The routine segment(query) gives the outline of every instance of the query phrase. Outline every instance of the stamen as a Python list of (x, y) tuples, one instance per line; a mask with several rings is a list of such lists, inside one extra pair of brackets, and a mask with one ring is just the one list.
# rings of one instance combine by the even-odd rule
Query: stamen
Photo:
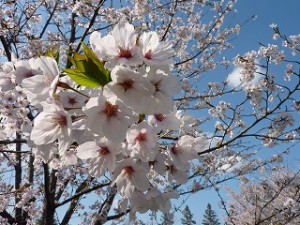
[(134, 172), (134, 169), (130, 166), (126, 166), (126, 168), (125, 166), (123, 170), (126, 176), (131, 177)]
[(136, 137), (135, 140), (139, 142), (146, 141), (146, 133), (144, 133), (140, 132)]
[(105, 109), (102, 111), (105, 115), (106, 113), (107, 118), (115, 117), (117, 115), (118, 107), (117, 105), (113, 105), (110, 103), (109, 102), (105, 102)]
[(100, 147), (99, 151), (98, 149), (99, 155), (104, 156), (108, 155), (110, 152), (108, 147), (104, 146), (105, 147)]
[(127, 49), (122, 49), (124, 48), (119, 47), (119, 58), (127, 58), (128, 59), (133, 57), (131, 51)]

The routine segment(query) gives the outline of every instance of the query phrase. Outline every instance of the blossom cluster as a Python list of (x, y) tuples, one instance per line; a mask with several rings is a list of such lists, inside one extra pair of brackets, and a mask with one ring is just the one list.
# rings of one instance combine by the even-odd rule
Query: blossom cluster
[[(207, 142), (205, 138), (191, 132), (193, 126), (196, 122), (193, 118), (182, 115), (176, 108), (172, 97), (178, 93), (181, 89), (180, 83), (177, 77), (171, 75), (173, 50), (169, 41), (161, 42), (156, 32), (145, 32), (139, 36), (131, 24), (121, 20), (109, 34), (103, 37), (97, 32), (92, 33), (90, 37), (90, 44), (93, 52), (109, 73), (109, 82), (97, 88), (91, 88), (76, 84), (58, 65), (54, 58), (44, 56), (27, 60), (17, 60), (6, 64), (1, 73), (0, 83), (4, 94), (1, 104), (1, 111), (6, 112), (6, 123), (17, 123), (14, 127), (4, 130), (5, 136), (10, 136), (15, 132), (21, 132), (26, 137), (30, 137), (28, 144), (32, 148), (36, 159), (49, 164), (53, 169), (58, 170), (68, 166), (82, 165), (87, 166), (90, 176), (98, 178), (104, 175), (110, 178), (125, 202), (131, 203), (133, 215), (136, 211), (143, 212), (150, 210), (167, 212), (170, 208), (170, 198), (177, 198), (178, 194), (170, 187), (175, 184), (184, 184), (188, 179), (188, 172), (190, 168), (190, 162), (198, 157), (197, 153), (207, 147)], [(126, 210), (127, 204), (122, 203), (122, 210)]]
[[(297, 213), (300, 209), (300, 205), (297, 200), (299, 197), (299, 173), (291, 171), (284, 167), (268, 173), (265, 177), (251, 181), (244, 179), (241, 185), (239, 193), (238, 191), (229, 189), (228, 193), (232, 198), (228, 208), (229, 215), (226, 219), (228, 224), (238, 224), (245, 225), (249, 223), (249, 221), (253, 221), (253, 223), (276, 224), (299, 224), (300, 221)], [(287, 223), (286, 221), (293, 221)]]

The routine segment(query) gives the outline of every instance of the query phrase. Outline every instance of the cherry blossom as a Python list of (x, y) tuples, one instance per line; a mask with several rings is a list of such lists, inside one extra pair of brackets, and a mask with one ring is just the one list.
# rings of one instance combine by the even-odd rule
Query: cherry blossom
[[(155, 212), (159, 211), (163, 212), (167, 212), (169, 211), (171, 206), (170, 199), (171, 192), (161, 193), (158, 189), (151, 187), (145, 194), (142, 192), (138, 191), (134, 192), (131, 199), (135, 203), (133, 206), (133, 210), (141, 213), (145, 213), (146, 212), (150, 209), (150, 210)], [(171, 197), (173, 198), (177, 198), (180, 196), (174, 196)]]
[(229, 189), (227, 190), (230, 196), (232, 196), (230, 204), (228, 208), (229, 214), (226, 218), (229, 224), (237, 224), (246, 225), (248, 221), (252, 221), (255, 223), (264, 223), (268, 224), (277, 223), (298, 224), (300, 221), (297, 213), (300, 207), (299, 202), (295, 201), (299, 196), (298, 187), (297, 187), (299, 180), (299, 173), (291, 171), (284, 167), (279, 171), (274, 171), (270, 172), (265, 176), (260, 179), (254, 181), (250, 181), (246, 179), (242, 183), (239, 192)]
[(136, 44), (137, 40), (137, 36), (135, 33), (134, 27), (130, 24), (124, 21), (120, 21), (114, 28), (111, 33), (104, 37), (100, 40), (99, 35), (95, 34), (92, 35), (90, 40), (94, 50), (98, 57), (104, 60), (108, 61), (113, 64), (122, 65), (135, 65), (141, 63), (140, 50)]
[(30, 104), (36, 105), (40, 103), (41, 101), (45, 101), (49, 96), (49, 92), (51, 87), (51, 85), (54, 80), (59, 74), (59, 70), (56, 62), (53, 58), (49, 57), (40, 57), (42, 58), (37, 58), (32, 62), (39, 71), (40, 69), (40, 74), (29, 77), (25, 79), (23, 79), (21, 84), (25, 91), (27, 95), (28, 100), (32, 103)]
[(116, 155), (120, 153), (122, 149), (122, 148), (104, 137), (99, 139), (99, 141), (93, 142), (87, 142), (80, 145), (77, 149), (77, 156), (81, 159), (91, 159), (89, 163), (90, 173), (92, 176), (99, 177), (103, 175), (106, 171), (107, 170), (111, 172), (113, 172), (116, 166)]
[(58, 153), (58, 151), (56, 143), (49, 143), (51, 144), (38, 145), (34, 146), (33, 151), (34, 154), (37, 159), (41, 159), (42, 161), (46, 163), (51, 161), (54, 157), (54, 155)]
[(78, 159), (74, 150), (73, 149), (71, 150), (65, 151), (62, 156), (61, 158), (63, 163), (62, 165), (73, 165), (73, 166), (77, 164), (78, 160)]
[(59, 106), (54, 104), (43, 104), (43, 111), (35, 118), (34, 122), (34, 126), (32, 130), (30, 138), (37, 145), (43, 145), (53, 143), (56, 139), (58, 142), (58, 147), (60, 154), (66, 151), (70, 146), (72, 142), (72, 132), (71, 127), (72, 123), (71, 116)]
[(103, 135), (111, 140), (118, 141), (124, 141), (125, 137), (128, 126), (134, 121), (134, 117), (132, 111), (126, 106), (122, 102), (115, 98), (107, 99), (103, 96), (99, 96), (97, 97), (92, 97), (83, 108), (83, 112), (87, 115), (87, 126), (91, 131), (96, 133), (99, 135)]
[(173, 54), (173, 49), (171, 44), (167, 42), (160, 42), (159, 39), (158, 34), (155, 32), (146, 32), (148, 33), (143, 33), (139, 38), (139, 42), (142, 50), (143, 58), (146, 64), (151, 65), (149, 66), (154, 65), (158, 66), (163, 65), (171, 65), (172, 62), (171, 58)]
[(149, 180), (147, 178), (147, 172), (144, 165), (141, 164), (143, 163), (138, 161), (134, 158), (129, 158), (131, 159), (125, 159), (118, 162), (113, 174), (113, 184), (116, 184), (117, 187), (122, 196), (127, 197), (131, 197), (135, 190), (139, 190), (143, 192), (147, 190), (150, 186)]
[(13, 66), (11, 62), (8, 62), (4, 64), (2, 69), (0, 69), (0, 83), (1, 91), (7, 91), (13, 89), (15, 85), (13, 79)]
[(147, 77), (155, 88), (155, 91), (151, 97), (151, 99), (148, 106), (150, 111), (146, 112), (150, 114), (159, 113), (170, 113), (174, 108), (174, 103), (171, 96), (175, 95), (180, 89), (180, 85), (178, 79), (175, 77), (167, 74), (163, 71), (159, 69), (153, 67), (147, 75)]
[(188, 179), (188, 174), (187, 170), (182, 170), (182, 169), (177, 167), (177, 166), (174, 162), (169, 159), (166, 161), (167, 167), (167, 177), (169, 181), (170, 182), (172, 183), (173, 182), (177, 184), (181, 184), (185, 183)]
[(27, 61), (23, 60), (24, 61), (17, 61), (14, 65), (15, 69), (13, 72), (13, 73), (15, 76), (15, 83), (20, 84), (21, 84), (23, 79), (29, 78), (36, 75), (40, 75), (41, 73), (40, 69), (39, 71), (35, 59), (32, 58)]
[(112, 82), (106, 85), (104, 89), (104, 96), (106, 91), (110, 91), (114, 93), (117, 97), (129, 106), (134, 109), (135, 112), (139, 113), (143, 113), (148, 111), (148, 104), (147, 104), (149, 97), (154, 91), (154, 87), (147, 78), (143, 77), (143, 74), (138, 73), (129, 69), (125, 67), (120, 66), (116, 66), (111, 72), (111, 76)]
[(151, 168), (152, 170), (161, 175), (162, 175), (166, 172), (167, 168), (166, 163), (165, 165), (166, 158), (167, 160), (167, 155), (162, 153), (158, 153), (158, 155), (157, 153), (154, 160), (150, 162)]
[(81, 94), (78, 93), (71, 90), (66, 90), (59, 93), (59, 101), (63, 104), (65, 108), (72, 109), (79, 109), (83, 107), (87, 99), (86, 97)]
[(143, 121), (137, 125), (134, 125), (129, 128), (126, 135), (126, 140), (128, 144), (128, 148), (131, 152), (131, 156), (133, 157), (137, 157), (146, 162), (154, 160), (155, 155), (156, 155), (158, 150), (157, 147), (157, 141), (156, 134), (153, 129), (153, 127), (149, 124), (147, 122)]
[(154, 125), (157, 131), (168, 130), (174, 130), (178, 129), (181, 124), (180, 118), (176, 117), (176, 112), (172, 112), (168, 114), (164, 114), (158, 113), (153, 115), (149, 115), (148, 118), (149, 123)]
[(168, 148), (169, 152), (169, 154), (174, 163), (175, 163), (176, 167), (186, 170), (189, 168), (189, 161), (197, 157), (197, 153), (195, 149), (193, 144), (194, 142), (194, 137), (188, 136), (189, 135), (185, 135), (181, 137), (180, 138), (177, 143), (173, 145)]

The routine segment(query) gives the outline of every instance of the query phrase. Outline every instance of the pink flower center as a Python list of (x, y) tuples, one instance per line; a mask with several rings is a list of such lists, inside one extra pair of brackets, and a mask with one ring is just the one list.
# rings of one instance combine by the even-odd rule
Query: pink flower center
[(158, 82), (153, 83), (155, 82), (151, 82), (154, 86), (155, 87), (155, 91), (158, 92), (160, 91), (160, 82), (162, 81), (156, 81)]
[(147, 141), (146, 140), (146, 133), (144, 133), (140, 132), (136, 137), (135, 140), (139, 142)]
[(63, 127), (67, 126), (67, 120), (66, 116), (61, 115), (54, 118), (54, 119), (57, 124), (61, 127)]
[(172, 174), (176, 174), (178, 170), (174, 165), (172, 165), (168, 168), (170, 169), (170, 173)]
[(31, 72), (33, 71), (27, 71), (24, 75), (25, 78), (29, 78), (35, 75)]
[(152, 58), (152, 51), (150, 50), (144, 55), (144, 59), (145, 58), (149, 60), (153, 59)]
[(170, 150), (174, 155), (177, 155), (181, 153), (180, 149), (174, 145), (173, 145)]
[(7, 109), (11, 109), (11, 106), (9, 105), (4, 105), (4, 108)]
[(103, 146), (105, 147), (100, 147), (99, 151), (98, 149), (99, 155), (103, 156), (107, 156), (110, 152), (108, 148), (109, 147)]
[(68, 103), (73, 106), (74, 105), (79, 102), (76, 101), (76, 97), (69, 97), (68, 99)]
[(162, 114), (155, 114), (154, 116), (157, 121), (162, 122), (166, 117)]
[(114, 105), (108, 102), (105, 102), (105, 109), (102, 111), (105, 115), (106, 113), (107, 118), (115, 117), (117, 115), (118, 107), (117, 105)]
[(132, 89), (134, 81), (132, 80), (126, 80), (118, 85), (122, 86), (125, 92), (130, 89)]
[(11, 102), (12, 101), (15, 99), (11, 96), (10, 95), (7, 99), (7, 101)]
[(127, 166), (123, 168), (123, 170), (126, 176), (131, 177), (133, 175), (134, 171), (134, 170), (131, 166)]
[(133, 57), (132, 54), (132, 52), (130, 50), (121, 48), (120, 46), (119, 48), (119, 58), (124, 58), (128, 59)]

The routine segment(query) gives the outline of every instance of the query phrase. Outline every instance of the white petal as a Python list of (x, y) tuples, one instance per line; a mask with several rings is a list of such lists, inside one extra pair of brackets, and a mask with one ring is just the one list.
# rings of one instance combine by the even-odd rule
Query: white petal
[(99, 147), (96, 142), (87, 142), (85, 143), (80, 145), (77, 149), (77, 156), (82, 159), (94, 158), (98, 156), (98, 154), (97, 150), (99, 150)]

